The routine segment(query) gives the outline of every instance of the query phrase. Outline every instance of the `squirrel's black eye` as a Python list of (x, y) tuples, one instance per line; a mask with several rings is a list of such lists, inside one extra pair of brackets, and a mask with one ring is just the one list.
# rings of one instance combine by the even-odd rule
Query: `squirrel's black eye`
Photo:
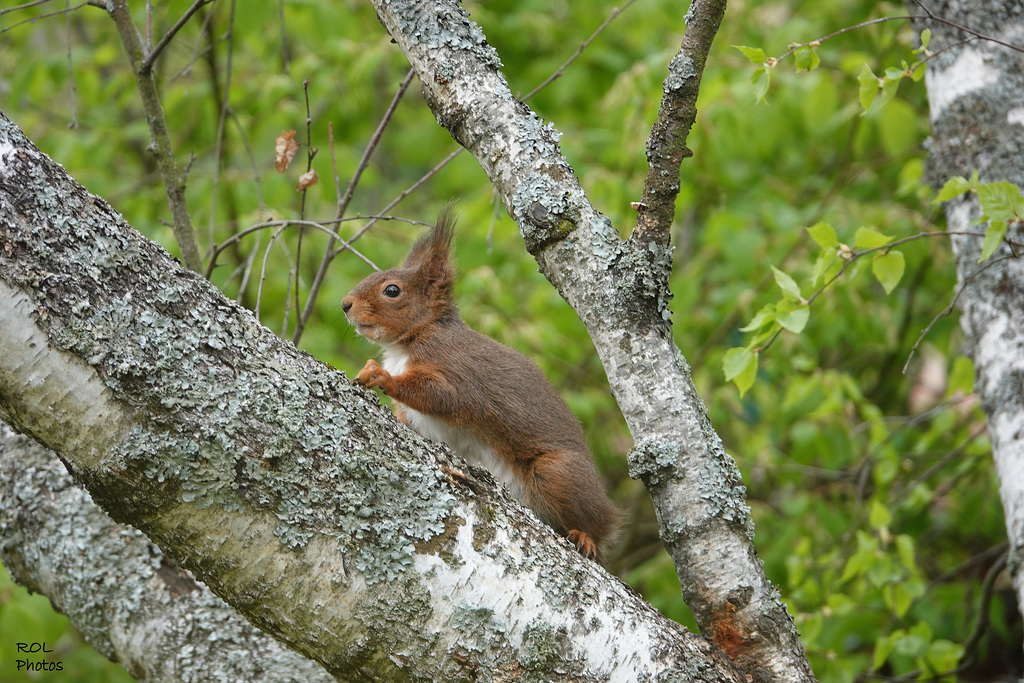
[(394, 298), (398, 297), (401, 293), (401, 289), (397, 285), (393, 284), (389, 284), (389, 285), (385, 287), (383, 291), (384, 295), (390, 298)]

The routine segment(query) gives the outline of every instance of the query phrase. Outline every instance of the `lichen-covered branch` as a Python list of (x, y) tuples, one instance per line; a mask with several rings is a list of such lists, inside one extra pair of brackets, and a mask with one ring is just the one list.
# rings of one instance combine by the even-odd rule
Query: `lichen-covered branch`
[[(1024, 20), (1018, 0), (974, 1), (927, 3), (930, 11), (945, 21), (916, 20), (915, 28), (934, 32), (929, 48), (937, 55), (929, 61), (926, 80), (933, 133), (929, 149), (928, 175), (937, 188), (954, 175), (970, 176), (977, 169), (982, 182), (1009, 181), (1024, 189), (1024, 53), (986, 40), (965, 41), (954, 24), (1019, 45), (1024, 44)], [(961, 294), (958, 299), (968, 350), (975, 363), (975, 389), (985, 410), (1006, 520), (1010, 550), (1008, 567), (1017, 595), (1018, 606), (1024, 609), (1024, 429), (1024, 265), (1024, 259), (1005, 242), (992, 257), (994, 262), (978, 263), (982, 239), (961, 234), (951, 237)], [(976, 198), (972, 194), (944, 204), (949, 232), (968, 231), (981, 212)], [(1007, 241), (1024, 239), (1024, 224), (1012, 222), (1006, 234)]]
[(696, 102), (706, 59), (725, 12), (726, 0), (693, 0), (686, 15), (687, 27), (679, 50), (668, 65), (668, 73), (663, 84), (663, 94), (657, 119), (652, 127), (652, 132), (647, 144), (648, 173), (646, 177), (642, 199), (638, 207), (638, 220), (633, 239), (645, 243), (669, 244), (671, 236), (670, 231), (675, 215), (675, 201), (680, 188), (680, 162), (693, 154), (686, 145), (688, 134), (696, 118)]
[(92, 502), (87, 492), (77, 487), (55, 455), (27, 437), (17, 435), (0, 422), (0, 558), (19, 583), (49, 597), (55, 607), (67, 615), (87, 641), (102, 654), (119, 663), (138, 680), (243, 681), (254, 683), (304, 682), (325, 683), (335, 680), (321, 666), (285, 648), (282, 644), (253, 627), (205, 587), (168, 562), (156, 546), (135, 529), (116, 524)]
[(738, 681), (741, 677), (721, 651), (672, 623), (500, 492), (488, 476), (452, 461), (446, 448), (425, 442), (395, 420), (375, 397), (272, 333), (200, 277), (177, 266), (166, 252), (131, 229), (109, 205), (85, 191), (0, 115), (0, 419), (57, 452), (73, 475), (113, 519), (139, 527), (175, 564), (189, 570), (253, 624), (323, 665), (334, 677), (356, 681), (541, 679), (555, 681), (653, 680)]
[(559, 132), (514, 98), (500, 72), (500, 58), (462, 8), (452, 0), (424, 3), (413, 0), (371, 0), (379, 18), (416, 70), (426, 99), (439, 123), (479, 160), (546, 276), (581, 317), (602, 360), (611, 387), (637, 444), (630, 457), (631, 472), (648, 484), (659, 518), (663, 540), (676, 565), (686, 599), (704, 632), (729, 653), (745, 672), (758, 680), (797, 681), (813, 679), (792, 620), (763, 571), (752, 542), (752, 527), (739, 472), (715, 433), (693, 385), (686, 362), (673, 340), (668, 320), (670, 246), (658, 242), (620, 239), (611, 223), (591, 205), (558, 147)]
[(130, 13), (127, 0), (111, 0), (107, 6), (115, 23), (132, 66), (151, 136), (149, 149), (154, 156), (168, 200), (172, 218), (172, 228), (181, 253), (182, 263), (195, 272), (203, 272), (203, 266), (185, 195), (187, 178), (175, 159), (153, 71), (151, 58), (146, 55)]

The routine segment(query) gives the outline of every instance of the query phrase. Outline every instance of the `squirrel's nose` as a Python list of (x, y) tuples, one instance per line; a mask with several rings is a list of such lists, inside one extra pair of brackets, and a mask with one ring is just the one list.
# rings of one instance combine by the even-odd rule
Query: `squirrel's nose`
[(352, 302), (350, 298), (346, 296), (346, 297), (342, 299), (341, 305), (344, 313), (348, 313), (352, 306)]

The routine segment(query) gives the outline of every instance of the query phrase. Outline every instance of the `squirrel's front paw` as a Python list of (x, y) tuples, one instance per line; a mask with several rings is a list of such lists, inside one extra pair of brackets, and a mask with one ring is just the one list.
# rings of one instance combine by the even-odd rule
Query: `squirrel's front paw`
[(355, 379), (355, 383), (366, 388), (373, 388), (381, 386), (390, 375), (373, 359), (369, 359), (364, 366)]

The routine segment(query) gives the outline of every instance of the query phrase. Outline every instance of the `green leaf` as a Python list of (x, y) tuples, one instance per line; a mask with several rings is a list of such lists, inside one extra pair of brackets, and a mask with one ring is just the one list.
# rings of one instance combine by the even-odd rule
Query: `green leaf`
[(723, 360), (723, 367), (726, 381), (733, 381), (739, 390), (742, 397), (752, 385), (756, 377), (758, 355), (748, 348), (732, 348), (727, 351)]
[(919, 49), (925, 50), (927, 49), (932, 35), (931, 29), (924, 29), (921, 33), (920, 38), (921, 48)]
[(872, 528), (878, 529), (884, 527), (888, 527), (892, 521), (892, 516), (888, 509), (877, 499), (872, 499), (869, 514), (869, 523)]
[(794, 54), (795, 65), (798, 70), (814, 71), (820, 64), (820, 58), (815, 48), (811, 46), (804, 46), (796, 50)]
[(961, 176), (955, 176), (946, 181), (933, 203), (944, 202), (959, 196), (971, 190), (972, 188), (971, 182)]
[(827, 598), (827, 605), (836, 615), (843, 616), (849, 614), (858, 607), (858, 603), (845, 594), (839, 593), (832, 593)]
[(904, 567), (909, 571), (914, 571), (916, 567), (914, 541), (911, 536), (904, 534), (900, 534), (895, 539), (895, 543), (898, 555)]
[(819, 246), (825, 249), (832, 247), (837, 247), (839, 243), (836, 232), (832, 226), (824, 222), (820, 222), (806, 229), (807, 231)]
[(803, 300), (799, 287), (793, 278), (772, 265), (772, 270), (777, 284), (779, 285), (783, 292), (784, 296), (799, 301)]
[(892, 585), (887, 606), (891, 609), (898, 618), (903, 618), (909, 610), (916, 598), (923, 592), (923, 588), (917, 582), (900, 582)]
[(763, 49), (759, 48), (737, 45), (732, 46), (743, 53), (751, 63), (760, 65), (767, 61), (767, 56)]
[(991, 257), (998, 248), (1002, 241), (1007, 231), (1008, 223), (1004, 220), (992, 220), (989, 227), (986, 231), (983, 242), (981, 254), (978, 260), (980, 262), (986, 260)]
[(780, 301), (776, 308), (776, 317), (778, 322), (784, 329), (797, 334), (801, 333), (805, 327), (809, 317), (809, 306), (806, 304), (788, 300)]
[(868, 65), (864, 64), (858, 78), (860, 84), (859, 95), (859, 101), (865, 114), (872, 106), (879, 90), (879, 79), (874, 74)]
[(925, 657), (932, 671), (941, 672), (947, 672), (956, 669), (964, 653), (964, 646), (945, 639), (937, 639), (929, 645)]
[[(881, 89), (881, 96), (873, 102), (871, 109), (876, 111), (884, 106), (893, 99), (903, 78), (903, 72), (898, 72), (899, 76), (893, 77), (888, 75), (882, 80)], [(866, 114), (871, 112), (864, 112)]]
[(887, 661), (893, 650), (895, 640), (903, 635), (902, 629), (893, 632), (890, 636), (880, 636), (876, 641), (873, 659), (873, 669), (877, 670)]
[(776, 317), (774, 304), (767, 304), (759, 310), (750, 323), (740, 329), (741, 332), (751, 332), (759, 329), (767, 325), (775, 322)]
[(905, 267), (905, 261), (902, 252), (896, 250), (892, 250), (887, 253), (882, 253), (873, 260), (872, 267), (872, 271), (885, 290), (886, 294), (890, 294), (899, 283), (904, 273)]
[(947, 380), (946, 399), (954, 396), (957, 392), (961, 392), (966, 395), (972, 393), (974, 388), (975, 372), (973, 361), (965, 355), (957, 355), (953, 361), (952, 367)]
[(893, 238), (883, 234), (874, 228), (868, 227), (860, 227), (856, 232), (854, 238), (854, 247), (860, 249), (872, 249), (881, 247), (889, 243)]
[(906, 67), (902, 69), (894, 67), (889, 67), (885, 69), (885, 74), (884, 78), (887, 80), (893, 80), (898, 81), (904, 77), (906, 71)]
[(751, 77), (751, 81), (754, 86), (754, 91), (757, 101), (760, 102), (764, 100), (770, 88), (771, 72), (771, 68), (762, 66), (755, 70)]
[(983, 212), (990, 218), (994, 220), (1011, 220), (1024, 217), (1024, 199), (1018, 186), (1005, 180), (1000, 182), (984, 183), (977, 188), (978, 196)]

